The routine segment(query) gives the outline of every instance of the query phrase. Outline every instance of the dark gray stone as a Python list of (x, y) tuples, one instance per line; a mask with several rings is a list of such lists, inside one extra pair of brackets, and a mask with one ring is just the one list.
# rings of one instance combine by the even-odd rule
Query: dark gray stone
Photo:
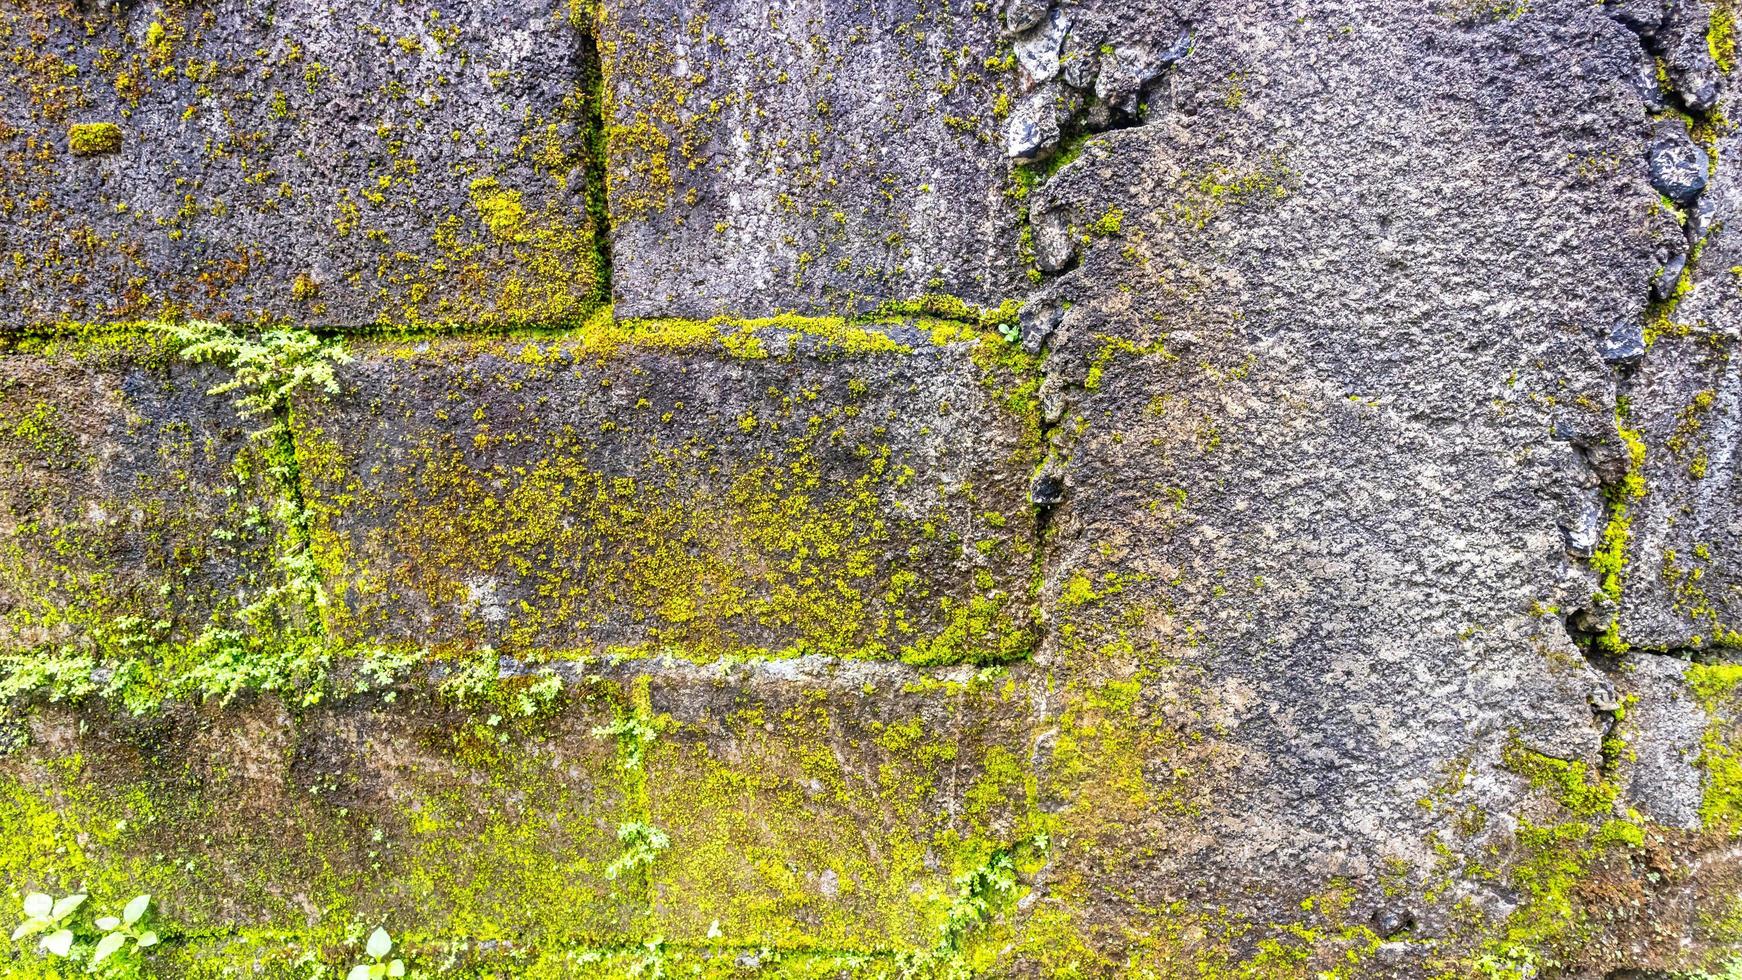
[[(1601, 357), (1610, 364), (1628, 365), (1637, 363), (1645, 354), (1645, 345), (1642, 325), (1636, 321), (1628, 320), (1613, 324), (1602, 334), (1599, 346)], [(1654, 288), (1658, 280), (1654, 277)]]
[(997, 336), (939, 346), (920, 330), (841, 341), (771, 330), (755, 334), (727, 329), (675, 349), (625, 338), (597, 347), (584, 338), (363, 344), (340, 378), (345, 394), (299, 404), (295, 425), (319, 560), (329, 586), (329, 632), (356, 644), (437, 644), (517, 653), (560, 650), (602, 654), (674, 650), (694, 660), (808, 653), (921, 662), (996, 662), (1024, 656), (1033, 643), (1026, 592), (1034, 545), (1022, 420), (1006, 412), (995, 393), (1016, 379), (974, 362), (974, 344), (1006, 344)]
[[(9, 6), (0, 16), (0, 148), (0, 207), (8, 226), (0, 272), (0, 328), (62, 321), (128, 321), (176, 315), (354, 325), (493, 324), (572, 321), (587, 313), (602, 295), (589, 197), (589, 142), (575, 135), (592, 113), (594, 58), (585, 19), (541, 0), (432, 0), (386, 5), (360, 0), (293, 0), (269, 5), (223, 0), (207, 4), (37, 4)], [(92, 122), (118, 126), (120, 152), (88, 157), (68, 152), (71, 127)]]
[(1709, 158), (1703, 150), (1693, 144), (1684, 125), (1677, 120), (1657, 125), (1647, 152), (1652, 184), (1663, 195), (1681, 206), (1691, 205), (1705, 187), (1708, 179)]
[(600, 41), (613, 111), (609, 130), (614, 292), (618, 315), (699, 317), (728, 313), (863, 311), (884, 302), (944, 292), (981, 306), (996, 306), (1020, 289), (1020, 263), (1006, 243), (1015, 236), (1016, 203), (1007, 193), (1009, 174), (996, 106), (1019, 95), (1020, 70), (995, 59), (1003, 27), (994, 5), (973, 0), (880, 0), (818, 7), (804, 0), (724, 5), (708, 0), (605, 0)]
[(1049, 15), (1051, 7), (1050, 0), (1008, 0), (1005, 10), (1006, 29), (1013, 33), (1021, 33), (1041, 23)]

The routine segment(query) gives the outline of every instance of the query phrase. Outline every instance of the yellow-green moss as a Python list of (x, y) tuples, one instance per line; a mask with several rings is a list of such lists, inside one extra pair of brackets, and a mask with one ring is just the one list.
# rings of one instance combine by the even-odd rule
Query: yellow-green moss
[(1742, 736), (1736, 719), (1742, 711), (1737, 692), (1742, 689), (1742, 664), (1695, 664), (1688, 666), (1687, 680), (1697, 699), (1710, 718), (1703, 740), (1699, 764), (1703, 772), (1703, 791), (1700, 813), (1702, 823), (1708, 828), (1742, 834)]
[(1733, 0), (1720, 0), (1711, 10), (1706, 38), (1709, 54), (1720, 71), (1728, 73), (1735, 69), (1737, 44), (1735, 32), (1736, 28), (1735, 13), (1730, 4)]
[(1598, 863), (1613, 851), (1642, 847), (1644, 843), (1643, 820), (1629, 810), (1625, 819), (1614, 816), (1619, 793), (1614, 783), (1582, 762), (1557, 759), (1528, 749), (1514, 740), (1505, 747), (1503, 763), (1554, 804), (1540, 819), (1520, 818), (1516, 834), (1521, 853), (1510, 869), (1510, 879), (1525, 899), (1504, 923), (1501, 933), (1486, 944), (1476, 964), (1487, 971), (1515, 969), (1522, 964), (1542, 970), (1562, 965), (1592, 928), (1589, 910), (1578, 891)]
[(74, 124), (68, 130), (68, 144), (69, 152), (76, 156), (85, 156), (118, 153), (122, 146), (123, 136), (120, 127), (112, 122)]
[[(403, 601), (413, 598), (439, 618), (418, 636), (463, 647), (489, 641), (517, 651), (648, 653), (667, 650), (702, 659), (816, 653), (927, 664), (1010, 660), (1024, 656), (1034, 641), (1024, 576), (1014, 579), (1002, 569), (1027, 566), (1032, 554), (1026, 499), (1016, 494), (968, 525), (950, 514), (951, 499), (972, 505), (980, 496), (972, 485), (927, 487), (896, 452), (883, 414), (891, 410), (845, 367), (815, 375), (830, 390), (760, 391), (752, 380), (730, 419), (699, 414), (682, 392), (655, 384), (638, 360), (614, 356), (626, 349), (708, 350), (761, 361), (799, 338), (815, 356), (901, 354), (909, 348), (884, 333), (836, 320), (783, 317), (759, 321), (603, 321), (572, 335), (444, 345), (384, 344), (378, 357), (461, 366), (431, 413), (470, 420), (463, 439), (440, 425), (405, 446), (408, 463), (387, 474), (357, 470), (357, 440), (306, 420), (298, 426), (297, 455), (306, 478), (315, 550), (333, 599), (325, 614), (333, 633), (352, 642), (417, 642), (394, 625)], [(524, 413), (502, 422), (495, 394), (505, 385), (530, 397), (554, 381), (564, 390), (610, 389), (635, 407), (589, 422), (588, 431), (542, 427)], [(506, 591), (500, 631), (468, 612), (477, 576), (489, 576)], [(375, 544), (360, 553), (354, 525), (361, 518)], [(514, 369), (485, 379), (473, 368), (504, 362)], [(996, 351), (1016, 348), (974, 336), (973, 343)], [(593, 462), (601, 454), (616, 461), (608, 471)], [(399, 560), (376, 561), (377, 544)]]
[[(1628, 464), (1621, 484), (1605, 488), (1608, 518), (1601, 541), (1591, 560), (1591, 567), (1599, 575), (1599, 595), (1618, 605), (1621, 598), (1628, 555), (1627, 550), (1631, 538), (1632, 506), (1647, 493), (1644, 475), (1646, 446), (1639, 432), (1626, 426), (1622, 415), (1617, 412), (1617, 429), (1628, 453)], [(1628, 644), (1620, 638), (1620, 616), (1618, 610), (1608, 629), (1594, 641), (1600, 649), (1613, 654), (1625, 653)]]

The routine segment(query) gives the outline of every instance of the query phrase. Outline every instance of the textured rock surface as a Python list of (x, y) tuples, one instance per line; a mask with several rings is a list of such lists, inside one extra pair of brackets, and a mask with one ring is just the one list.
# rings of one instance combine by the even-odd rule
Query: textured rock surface
[[(549, 321), (582, 315), (598, 295), (600, 280), (588, 202), (593, 55), (586, 17), (543, 2), (336, 4), (11, 4), (0, 15), (0, 71), (8, 91), (0, 106), (0, 211), (9, 226), (0, 261), (0, 325), (125, 320), (176, 314), (345, 324)], [(81, 154), (75, 126), (117, 126), (119, 147)]]
[(838, 336), (702, 329), (607, 349), (586, 339), (384, 344), (366, 347), (342, 376), (339, 399), (313, 398), (295, 423), (317, 554), (333, 594), (327, 622), (336, 634), (356, 642), (604, 653), (676, 649), (688, 656), (817, 652), (928, 663), (1014, 659), (1030, 652), (1033, 524), (1027, 498), (1034, 434), (1002, 404), (1001, 391), (1024, 382), (996, 365), (976, 366), (977, 339), (941, 344), (912, 327), (887, 334), (848, 327)]
[[(1514, 978), (1726, 975), (1742, 955), (1742, 665), (1737, 665), (1737, 236), (1733, 10), (1694, 2), (1233, 2), (1199, 0), (803, 5), (611, 1), (562, 16), (580, 54), (540, 84), (587, 87), (596, 45), (606, 104), (571, 147), (607, 146), (614, 308), (573, 329), (337, 338), (355, 357), (276, 412), (270, 487), (235, 486), (283, 515), (260, 538), (298, 590), (272, 594), (285, 640), (229, 641), (200, 674), (172, 644), (69, 645), (53, 669), (9, 638), (0, 863), (27, 887), (90, 887), (105, 903), (149, 887), (191, 927), (162, 957), (174, 976), (344, 960), (376, 920), (413, 936), (413, 962), (530, 976)], [(1, 399), (71, 406), (71, 380), (140, 392), (198, 372), (126, 354), (96, 373), (22, 347), (0, 361)], [(76, 525), (90, 514), (13, 414), (5, 491)], [(75, 429), (100, 459), (156, 461), (159, 442), (111, 422)], [(803, 319), (782, 311), (851, 310), (901, 304), (930, 319)], [(230, 420), (201, 459), (249, 456)], [(291, 378), (268, 342), (237, 369)], [(104, 160), (110, 132), (81, 130), (79, 163)], [(222, 479), (192, 467), (185, 498), (198, 505)], [(183, 873), (182, 850), (219, 864), (209, 880)]]
[[(846, 665), (812, 658), (768, 666), (703, 668), (667, 663), (629, 670), (560, 663), (532, 670), (491, 662), (481, 681), (463, 665), (445, 664), (435, 676), (373, 681), (312, 711), (293, 712), (274, 699), (140, 720), (52, 711), (31, 721), (31, 746), (10, 756), (0, 788), (8, 830), (31, 828), (31, 838), (0, 861), (8, 879), (173, 894), (178, 917), (213, 976), (221, 965), (285, 971), (305, 951), (340, 939), (350, 919), (414, 923), (429, 936), (466, 936), (485, 941), (457, 962), (564, 971), (565, 947), (605, 946), (643, 921), (668, 939), (673, 957), (712, 946), (764, 957), (815, 949), (879, 960), (896, 942), (922, 945), (950, 899), (949, 881), (1032, 819), (1024, 775), (1039, 694), (1028, 675), (976, 681), (971, 670), (929, 675), (898, 665)], [(651, 874), (614, 872), (615, 824), (634, 818), (671, 828), (670, 854)], [(636, 763), (595, 729), (614, 718), (645, 717), (659, 730)], [(549, 677), (562, 679), (559, 690), (537, 693)]]
[(182, 365), (166, 343), (98, 336), (89, 340), (27, 341), (11, 346), (0, 360), (0, 440), (6, 464), (0, 469), (0, 630), (7, 650), (68, 641), (123, 643), (129, 639), (184, 639), (253, 601), (276, 580), (270, 569), (275, 516), (261, 476), (262, 459), (247, 437), (251, 427), (230, 405), (206, 393), (227, 376), (216, 369)]
[(1017, 234), (997, 118), (1012, 85), (1010, 68), (999, 60), (997, 22), (985, 3), (860, 0), (841, 4), (607, 0), (603, 5), (601, 47), (611, 104), (609, 120), (614, 291), (620, 314), (641, 316), (699, 316), (862, 309), (879, 301), (946, 292), (988, 307), (1015, 296), (1019, 265), (1009, 242)]

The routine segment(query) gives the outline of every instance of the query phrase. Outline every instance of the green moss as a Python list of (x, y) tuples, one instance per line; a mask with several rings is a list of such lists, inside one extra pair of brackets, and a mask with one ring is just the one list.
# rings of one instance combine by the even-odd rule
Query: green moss
[[(1599, 593), (1618, 606), (1621, 599), (1631, 534), (1633, 504), (1645, 495), (1644, 467), (1646, 447), (1638, 431), (1626, 427), (1622, 414), (1617, 413), (1617, 429), (1628, 453), (1628, 465), (1621, 483), (1604, 489), (1609, 516), (1601, 541), (1591, 560), (1591, 566), (1599, 577)], [(1594, 641), (1600, 649), (1613, 654), (1626, 653), (1627, 644), (1620, 636), (1620, 617), (1618, 612), (1608, 629)]]
[(1485, 945), (1475, 965), (1489, 974), (1502, 976), (1522, 965), (1538, 970), (1561, 966), (1593, 927), (1589, 908), (1579, 891), (1609, 854), (1644, 846), (1643, 821), (1630, 810), (1625, 819), (1615, 817), (1619, 792), (1606, 775), (1592, 771), (1584, 762), (1563, 760), (1534, 752), (1513, 741), (1505, 749), (1502, 762), (1555, 804), (1547, 819), (1520, 819), (1517, 834), (1520, 856), (1510, 869), (1511, 880), (1525, 900), (1506, 920), (1502, 933)]
[(1703, 772), (1703, 793), (1700, 814), (1704, 827), (1742, 834), (1742, 751), (1737, 722), (1737, 691), (1742, 688), (1742, 664), (1696, 664), (1687, 669), (1687, 680), (1696, 697), (1711, 718), (1703, 738), (1699, 764)]
[[(601, 943), (620, 936), (625, 905), (601, 873), (613, 845), (601, 827), (619, 802), (609, 749), (571, 741), (558, 750), (535, 739), (544, 723), (450, 719), (423, 707), (401, 711), (394, 725), (377, 730), (369, 747), (334, 742), (320, 730), (341, 716), (310, 715), (315, 727), (293, 734), (269, 711), (244, 710), (212, 715), (203, 735), (170, 756), (136, 755), (129, 738), (102, 740), (102, 757), (30, 748), (26, 760), (14, 755), (0, 781), (0, 875), (15, 885), (63, 892), (82, 887), (106, 905), (149, 891), (174, 925), (169, 946), (247, 926), (281, 934), (317, 951), (359, 920), (439, 936), (529, 944)], [(599, 717), (587, 704), (611, 695), (593, 688), (570, 700), (564, 711)], [(321, 753), (318, 769), (292, 767), (294, 751)]]
[(1710, 13), (1709, 24), (1706, 37), (1709, 54), (1720, 71), (1730, 73), (1735, 69), (1737, 44), (1735, 34), (1736, 28), (1735, 13), (1727, 0), (1714, 4)]
[[(815, 653), (926, 664), (1005, 661), (1025, 656), (1035, 640), (1024, 585), (997, 569), (1031, 560), (1026, 500), (1018, 493), (969, 526), (949, 515), (948, 500), (978, 500), (972, 485), (922, 488), (881, 421), (889, 395), (872, 398), (850, 370), (829, 369), (814, 376), (829, 387), (791, 395), (750, 384), (735, 394), (730, 418), (699, 415), (632, 354), (644, 350), (713, 350), (728, 358), (910, 356), (890, 334), (838, 320), (784, 317), (758, 321), (605, 321), (569, 336), (445, 346), (383, 345), (377, 357), (459, 367), (438, 403), (437, 416), (472, 419), (468, 440), (456, 440), (439, 424), (405, 446), (415, 463), (391, 473), (365, 472), (356, 461), (371, 449), (310, 419), (298, 423), (296, 452), (311, 506), (311, 542), (332, 598), (324, 615), (334, 634), (349, 643), (497, 644), (502, 650), (643, 654), (668, 650), (699, 659)], [(504, 384), (541, 403), (548, 390), (609, 389), (636, 406), (625, 417), (600, 417), (593, 432), (529, 424), (519, 416), (498, 432), (494, 395)], [(482, 574), (513, 590), (498, 630), (477, 614), (474, 579)], [(984, 372), (1000, 377), (1020, 350), (956, 326), (954, 335), (993, 357)], [(440, 618), (402, 636), (400, 608), (408, 598)], [(513, 368), (490, 379), (472, 375), (472, 366), (503, 363)], [(891, 509), (896, 499), (935, 501), (920, 508)], [(378, 545), (404, 560), (396, 564), (374, 560)], [(358, 527), (369, 528), (370, 552), (359, 552)], [(1023, 444), (1039, 440), (1022, 417)], [(618, 461), (609, 471), (597, 466), (601, 454)]]
[(111, 122), (74, 124), (70, 127), (68, 133), (68, 151), (76, 156), (87, 156), (118, 153), (122, 147), (123, 135), (119, 126)]
[[(648, 748), (650, 819), (670, 832), (673, 845), (654, 869), (662, 935), (683, 942), (699, 942), (714, 934), (730, 942), (759, 941), (778, 948), (926, 949), (949, 923), (961, 890), (950, 881), (1005, 856), (1014, 870), (1032, 870), (1033, 855), (1011, 852), (1006, 834), (1030, 834), (1036, 826), (1035, 787), (1021, 763), (1027, 729), (1007, 726), (1031, 693), (1024, 684), (993, 679), (924, 694), (878, 691), (884, 702), (909, 706), (922, 698), (947, 704), (947, 714), (895, 712), (887, 721), (866, 719), (860, 692), (816, 689), (776, 702), (752, 695), (738, 696), (730, 713), (678, 727)], [(945, 730), (935, 719), (956, 718)], [(964, 934), (951, 947), (965, 949)]]
[(888, 301), (880, 305), (875, 315), (877, 319), (884, 320), (895, 318), (916, 317), (935, 320), (940, 319), (966, 324), (985, 330), (996, 330), (1008, 339), (1012, 339), (1019, 320), (1022, 304), (1020, 300), (1007, 300), (998, 307), (989, 309), (979, 307), (953, 296), (942, 294), (928, 294), (915, 300), (899, 301)]

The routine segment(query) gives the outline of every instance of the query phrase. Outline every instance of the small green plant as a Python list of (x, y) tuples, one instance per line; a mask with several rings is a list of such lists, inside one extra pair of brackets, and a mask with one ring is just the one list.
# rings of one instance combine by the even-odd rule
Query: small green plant
[(606, 877), (613, 880), (621, 876), (652, 865), (659, 853), (669, 847), (669, 837), (664, 831), (650, 824), (638, 821), (630, 821), (619, 825), (617, 833), (623, 849), (619, 856), (608, 865), (605, 871)]
[(142, 894), (131, 900), (124, 908), (120, 916), (105, 916), (96, 920), (95, 924), (104, 934), (97, 943), (91, 956), (91, 969), (95, 969), (112, 958), (125, 957), (131, 943), (134, 952), (156, 945), (160, 938), (155, 931), (143, 928), (143, 920), (149, 908), (149, 896)]
[(63, 957), (68, 956), (75, 939), (74, 931), (62, 923), (70, 923), (70, 917), (88, 898), (83, 894), (70, 895), (57, 900), (44, 893), (31, 893), (23, 900), (24, 920), (13, 932), (11, 938), (13, 942), (39, 934), (45, 934), (39, 943), (39, 949)]
[[(213, 395), (240, 392), (235, 402), (242, 415), (249, 417), (272, 414), (287, 406), (294, 392), (306, 387), (316, 387), (335, 395), (339, 390), (333, 367), (351, 360), (339, 344), (324, 341), (304, 329), (283, 328), (266, 331), (257, 338), (244, 337), (222, 324), (198, 320), (162, 325), (161, 329), (181, 344), (180, 353), (184, 360), (195, 363), (214, 361), (229, 366), (234, 377), (210, 390)], [(276, 431), (270, 427), (262, 435)]]
[(902, 954), (898, 961), (900, 980), (969, 980), (976, 974), (968, 957), (970, 940), (1015, 898), (1018, 886), (1017, 867), (1019, 854), (1044, 855), (1050, 847), (1049, 834), (1039, 831), (1026, 839), (995, 851), (981, 864), (955, 878), (956, 893), (939, 928), (938, 942), (929, 949)]
[(129, 901), (119, 915), (104, 915), (87, 924), (78, 914), (88, 898), (83, 894), (72, 894), (57, 900), (44, 893), (30, 893), (24, 900), (24, 920), (11, 935), (14, 942), (40, 934), (37, 949), (41, 953), (73, 963), (85, 963), (87, 973), (115, 980), (140, 977), (144, 968), (141, 952), (159, 943), (158, 933), (145, 927), (144, 921), (150, 906), (149, 896), (142, 894)]
[(1706, 971), (1675, 975), (1680, 980), (1742, 980), (1742, 956), (1738, 956), (1727, 963), (1716, 968), (1716, 972)]
[(365, 953), (370, 962), (353, 965), (346, 975), (346, 980), (382, 980), (386, 978), (397, 978), (406, 976), (406, 967), (402, 959), (396, 957), (389, 959), (393, 946), (392, 938), (384, 928), (377, 927), (366, 940)]
[(500, 672), (499, 661), (494, 651), (486, 646), (475, 656), (451, 666), (439, 687), (440, 695), (461, 705), (469, 705), (482, 700), (498, 683)]
[(553, 671), (542, 671), (536, 679), (517, 693), (515, 701), (515, 710), (523, 717), (535, 717), (549, 712), (557, 705), (563, 690), (563, 679)]
[(620, 714), (611, 724), (594, 728), (593, 733), (596, 737), (611, 738), (616, 741), (622, 767), (628, 770), (639, 770), (643, 767), (645, 748), (657, 738), (657, 727), (639, 714)]
[(1486, 980), (1531, 980), (1538, 975), (1537, 955), (1534, 950), (1524, 947), (1510, 947), (1484, 954), (1474, 963), (1478, 973)]

